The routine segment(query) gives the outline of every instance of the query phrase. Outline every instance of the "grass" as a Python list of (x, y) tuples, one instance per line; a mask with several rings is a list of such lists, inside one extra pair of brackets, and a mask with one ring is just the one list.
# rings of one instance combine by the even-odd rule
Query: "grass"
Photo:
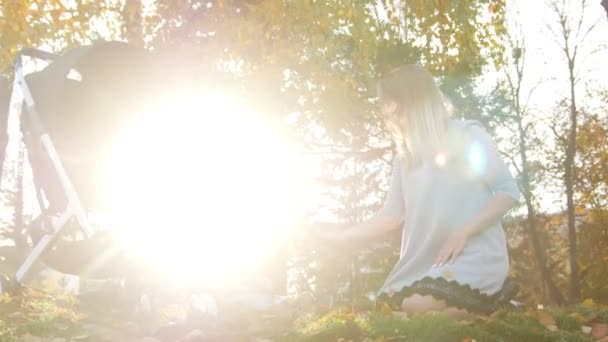
[[(342, 337), (347, 340), (389, 341), (427, 341), (431, 342), (458, 341), (594, 341), (591, 337), (580, 330), (581, 325), (566, 319), (559, 319), (564, 325), (553, 332), (544, 326), (529, 313), (521, 312), (505, 312), (495, 317), (487, 319), (480, 319), (470, 322), (457, 321), (440, 314), (431, 314), (418, 316), (408, 320), (404, 320), (377, 312), (370, 313), (348, 314), (333, 312), (323, 316), (310, 316), (300, 320), (291, 334), (279, 337), (275, 336), (276, 340), (291, 341), (335, 341)], [(559, 310), (559, 316), (564, 317), (565, 313)]]
[[(314, 313), (295, 315), (263, 315), (250, 312), (223, 318), (211, 324), (192, 323), (181, 330), (176, 329), (167, 340), (178, 341), (189, 341), (183, 337), (195, 328), (206, 334), (212, 331), (217, 340), (223, 340), (221, 336), (238, 336), (238, 340), (255, 336), (268, 338), (274, 341), (409, 341), (441, 342), (446, 341), (597, 341), (588, 333), (583, 332), (583, 327), (601, 323), (608, 323), (608, 308), (593, 304), (567, 308), (550, 308), (540, 311), (502, 311), (490, 317), (479, 317), (469, 321), (457, 321), (440, 314), (419, 315), (406, 321), (388, 312), (372, 311), (355, 312), (351, 310), (339, 309), (324, 313)], [(45, 341), (53, 338), (57, 341), (96, 341), (137, 340), (150, 335), (152, 330), (143, 330), (141, 317), (135, 317), (132, 312), (100, 310), (90, 303), (85, 305), (70, 297), (52, 295), (46, 292), (24, 289), (19, 296), (0, 295), (0, 341)]]

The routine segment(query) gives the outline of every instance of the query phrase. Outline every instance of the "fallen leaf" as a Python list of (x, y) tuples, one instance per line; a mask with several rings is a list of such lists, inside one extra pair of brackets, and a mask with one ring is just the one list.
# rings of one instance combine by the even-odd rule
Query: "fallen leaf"
[(592, 298), (588, 298), (583, 301), (582, 305), (588, 308), (594, 308), (595, 306), (595, 304)]
[(548, 312), (544, 311), (537, 311), (533, 313), (533, 315), (544, 327), (550, 331), (555, 331), (559, 330), (557, 326), (557, 324), (554, 318)]
[(397, 312), (392, 312), (392, 317), (402, 320), (409, 320), (409, 317), (407, 313), (406, 312), (402, 312), (396, 311)]
[(590, 333), (592, 336), (599, 339), (608, 336), (608, 324), (604, 323), (597, 323), (592, 325)]
[(8, 318), (11, 319), (25, 319), (26, 317), (24, 313), (19, 311), (18, 311), (11, 313), (5, 316)]
[(592, 328), (589, 326), (582, 326), (581, 329), (582, 332), (586, 334), (588, 334), (591, 332)]
[(112, 331), (110, 328), (103, 326), (99, 324), (85, 323), (87, 324), (82, 324), (80, 327), (84, 330), (86, 330), (86, 333), (90, 335), (88, 336), (94, 335), (103, 336), (108, 335), (112, 333)]
[(478, 320), (485, 321), (492, 321), (501, 317), (504, 316), (507, 311), (503, 309), (498, 309), (500, 310), (497, 310), (490, 315), (488, 316), (482, 315), (478, 315), (477, 318)]
[(581, 314), (577, 312), (573, 312), (575, 313), (571, 313), (569, 316), (574, 319), (578, 322), (582, 324), (583, 323), (587, 321), (587, 319)]
[(204, 336), (202, 331), (200, 329), (196, 329), (191, 331), (186, 335), (185, 340), (188, 341), (201, 339)]
[(379, 305), (379, 311), (383, 314), (389, 316), (387, 315), (391, 315), (392, 311), (390, 305), (385, 302), (381, 302)]
[(91, 334), (88, 334), (84, 333), (74, 336), (70, 337), (70, 338), (73, 342), (74, 340), (78, 341), (83, 340), (87, 340), (91, 338)]
[(121, 330), (122, 330), (129, 333), (135, 334), (139, 332), (140, 331), (140, 327), (135, 323), (130, 321), (128, 321), (123, 324), (122, 323)]
[(19, 341), (22, 342), (39, 342), (44, 340), (43, 338), (29, 334), (26, 334), (19, 336)]
[(462, 339), (462, 342), (476, 342), (476, 340), (471, 337), (466, 337)]
[(594, 313), (586, 317), (583, 323), (583, 324), (587, 326), (591, 326), (596, 323), (600, 323), (601, 317), (597, 314)]
[(443, 277), (448, 280), (452, 280), (454, 278), (454, 274), (451, 270), (446, 268), (442, 273)]
[(55, 322), (54, 325), (55, 328), (59, 330), (64, 331), (70, 328), (70, 324), (69, 324), (66, 322)]
[(161, 342), (161, 341), (155, 338), (151, 337), (144, 337), (138, 342)]
[(0, 294), (0, 303), (4, 304), (8, 304), (12, 302), (12, 297), (9, 295), (5, 293), (1, 293), (3, 294)]

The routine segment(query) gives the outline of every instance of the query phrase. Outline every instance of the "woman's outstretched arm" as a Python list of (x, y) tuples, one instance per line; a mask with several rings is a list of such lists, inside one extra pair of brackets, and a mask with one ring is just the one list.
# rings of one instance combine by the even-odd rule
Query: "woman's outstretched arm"
[(324, 239), (338, 241), (363, 240), (373, 238), (400, 227), (403, 220), (380, 213), (371, 218), (352, 227), (333, 232), (321, 234)]
[(404, 219), (404, 201), (402, 189), (402, 163), (401, 158), (396, 157), (393, 166), (390, 187), (385, 200), (383, 209), (378, 213), (369, 219), (365, 221), (343, 230), (322, 234), (323, 238), (340, 241), (351, 240), (361, 240), (371, 238), (401, 227)]

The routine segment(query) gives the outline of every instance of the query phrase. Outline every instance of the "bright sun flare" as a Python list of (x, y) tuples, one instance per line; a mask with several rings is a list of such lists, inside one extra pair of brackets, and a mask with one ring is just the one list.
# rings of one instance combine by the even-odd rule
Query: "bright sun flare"
[(119, 136), (108, 166), (105, 191), (113, 224), (123, 232), (122, 236), (137, 255), (143, 257), (154, 267), (170, 270), (173, 276), (224, 281), (249, 271), (253, 272), (272, 253), (274, 245), (284, 238), (300, 213), (305, 188), (302, 175), (302, 160), (291, 146), (270, 122), (233, 99), (208, 91), (205, 96), (182, 95), (167, 101), (133, 120)]

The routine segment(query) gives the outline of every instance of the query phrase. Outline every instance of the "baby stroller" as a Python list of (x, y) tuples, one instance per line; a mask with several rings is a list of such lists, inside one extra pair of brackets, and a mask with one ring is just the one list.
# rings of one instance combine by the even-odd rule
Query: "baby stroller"
[[(32, 169), (40, 213), (27, 228), (33, 246), (13, 277), (1, 276), (0, 281), (0, 292), (10, 290), (25, 282), (35, 263), (39, 261), (60, 272), (79, 275), (85, 273), (91, 277), (123, 277), (132, 272), (130, 264), (119, 249), (99, 260), (100, 251), (110, 247), (111, 241), (105, 234), (95, 234), (87, 214), (96, 207), (97, 196), (92, 176), (99, 167), (95, 156), (108, 144), (112, 131), (116, 128), (142, 105), (143, 99), (152, 97), (159, 90), (160, 68), (151, 52), (120, 42), (104, 42), (75, 48), (62, 55), (58, 55), (35, 49), (25, 49), (18, 53), (14, 65), (14, 80), (11, 96), (24, 99), (12, 114), (20, 117), (22, 137)], [(42, 70), (25, 75), (24, 66), (28, 58), (32, 60), (43, 60), (49, 63)], [(64, 239), (67, 232), (75, 229), (77, 238), (70, 240)], [(0, 112), (5, 112), (7, 120), (10, 112), (4, 108)]]

